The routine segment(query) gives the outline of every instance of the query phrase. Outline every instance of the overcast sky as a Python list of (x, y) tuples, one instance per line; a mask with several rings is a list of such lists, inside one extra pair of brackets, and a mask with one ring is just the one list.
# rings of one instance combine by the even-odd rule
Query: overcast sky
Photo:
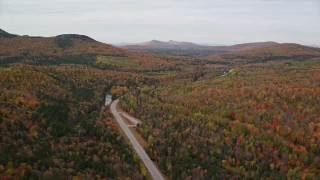
[(78, 34), (84, 34), (106, 43), (141, 42), (156, 39), (166, 41), (171, 40), (190, 41), (198, 43), (221, 44), (231, 44), (247, 42), (267, 41), (290, 42), (312, 45), (320, 45), (320, 0), (0, 0), (0, 28), (11, 33), (22, 35), (26, 34), (36, 36), (52, 36), (69, 33)]

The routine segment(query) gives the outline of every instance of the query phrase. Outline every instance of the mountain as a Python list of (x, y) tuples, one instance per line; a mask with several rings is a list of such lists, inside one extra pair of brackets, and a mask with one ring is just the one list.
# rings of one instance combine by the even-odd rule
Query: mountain
[(168, 55), (173, 56), (181, 56), (185, 57), (200, 56), (208, 55), (220, 52), (222, 51), (213, 48), (209, 46), (205, 46), (196, 44), (189, 42), (182, 42), (170, 40), (171, 41), (165, 42), (156, 40), (152, 40), (147, 42), (120, 46), (117, 47), (136, 52), (141, 52), (146, 53), (163, 55), (168, 56)]
[(286, 43), (282, 44), (278, 44), (266, 47), (259, 48), (251, 50), (245, 51), (243, 53), (254, 55), (252, 54), (267, 54), (275, 56), (284, 56), (303, 55), (319, 55), (320, 53), (320, 48), (311, 47), (298, 44), (290, 43)]
[[(87, 36), (71, 34), (52, 37), (34, 37), (13, 35), (1, 30), (0, 49), (0, 130), (1, 137), (0, 144), (0, 179), (67, 179), (72, 177), (76, 179), (93, 179), (97, 177), (105, 179), (148, 179), (140, 170), (141, 163), (128, 144), (118, 131), (117, 125), (104, 103), (104, 94), (109, 90), (114, 97), (127, 89), (126, 82), (136, 83), (135, 79), (147, 81), (135, 72), (122, 70), (127, 67), (115, 66), (115, 63), (122, 62), (134, 64), (134, 68), (138, 69), (146, 67), (138, 64), (138, 60), (146, 61), (142, 54), (133, 53), (105, 44), (98, 42)], [(162, 60), (150, 59), (143, 64), (154, 63)]]
[(257, 48), (248, 50), (232, 52), (220, 54), (214, 54), (210, 56), (209, 57), (210, 60), (221, 61), (238, 61), (253, 62), (257, 62), (275, 60), (282, 60), (295, 59), (293, 60), (307, 59), (320, 57), (320, 48), (311, 47), (298, 44), (289, 43), (285, 43), (283, 44), (277, 44), (264, 47)]
[(124, 49), (135, 50), (141, 50), (143, 51), (145, 49), (177, 49), (181, 50), (186, 49), (199, 49), (205, 47), (200, 45), (188, 42), (180, 42), (171, 40), (167, 42), (165, 42), (157, 40), (152, 40), (147, 42), (134, 44), (121, 46), (120, 47)]
[(70, 63), (81, 64), (88, 64), (96, 67), (98, 66), (102, 68), (113, 69), (148, 69), (152, 68), (159, 69), (163, 69), (170, 68), (167, 66), (172, 66), (176, 63), (170, 64), (166, 58), (153, 55), (149, 55), (141, 53), (132, 52), (107, 44), (99, 42), (85, 35), (71, 34), (65, 34), (52, 37), (36, 37), (12, 35), (2, 30), (1, 29), (0, 48), (0, 65), (22, 62), (29, 64), (35, 64), (42, 65)]
[(127, 53), (123, 50), (110, 45), (99, 42), (87, 36), (74, 34), (70, 34), (60, 35), (53, 37), (36, 37), (24, 36), (12, 35), (1, 30), (0, 49), (0, 56), (4, 56), (8, 55), (12, 56), (15, 55), (19, 55), (22, 53), (27, 53), (32, 56), (56, 56), (70, 54), (88, 53), (103, 54), (123, 54)]
[[(154, 40), (140, 45), (158, 47), (153, 53), (160, 51), (167, 56), (159, 56), (129, 51), (99, 42), (85, 35), (67, 34), (50, 37), (38, 37), (20, 36), (1, 31), (0, 50), (0, 179), (150, 179), (146, 168), (131, 146), (129, 140), (123, 137), (115, 120), (105, 103), (105, 95), (110, 94), (115, 99), (119, 98), (119, 107), (134, 117), (141, 119), (142, 125), (129, 128), (138, 138), (148, 155), (168, 179), (317, 179), (320, 174), (320, 134), (319, 109), (320, 49), (297, 44), (255, 43), (216, 47), (212, 50), (196, 49), (199, 45), (193, 43), (172, 41), (164, 42)], [(179, 58), (167, 55), (171, 53), (186, 54), (192, 52), (202, 58)], [(273, 60), (272, 63), (259, 63)], [(166, 49), (169, 45), (174, 50)], [(205, 53), (213, 53), (206, 57)], [(217, 50), (229, 51), (223, 53)]]
[(201, 45), (190, 42), (182, 42), (171, 40), (167, 42), (165, 42), (157, 40), (152, 40), (147, 42), (134, 44), (126, 45), (120, 45), (121, 48), (131, 50), (139, 50), (143, 51), (147, 49), (166, 49), (168, 50), (173, 49), (171, 50), (177, 49), (184, 50), (182, 49), (204, 50), (225, 51), (240, 51), (253, 49), (258, 48), (266, 47), (278, 44), (278, 43), (270, 41), (268, 42), (261, 42), (249, 43), (239, 44), (228, 46), (217, 46)]
[(4, 38), (17, 37), (18, 35), (11, 34), (1, 29), (0, 30), (0, 38)]
[(118, 47), (128, 50), (140, 52), (144, 52), (160, 54), (164, 54), (168, 55), (168, 53), (172, 55), (207, 55), (224, 52), (235, 51), (240, 51), (253, 49), (258, 48), (266, 47), (278, 44), (279, 43), (273, 42), (262, 42), (250, 43), (240, 44), (229, 46), (217, 46), (201, 45), (189, 42), (182, 42), (170, 40), (171, 41), (165, 42), (156, 40), (152, 40), (147, 42), (134, 44), (125, 45), (121, 45)]
[(270, 41), (266, 42), (261, 42), (247, 43), (239, 44), (228, 46), (215, 46), (213, 47), (219, 50), (228, 51), (241, 51), (253, 49), (266, 47), (274, 45), (277, 45), (278, 43)]

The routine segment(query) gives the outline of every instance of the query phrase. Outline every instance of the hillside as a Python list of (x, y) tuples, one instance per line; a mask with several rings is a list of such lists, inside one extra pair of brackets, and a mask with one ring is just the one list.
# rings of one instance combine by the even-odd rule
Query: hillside
[(69, 55), (83, 53), (107, 54), (116, 55), (118, 54), (125, 55), (124, 51), (118, 48), (113, 47), (109, 45), (98, 42), (86, 36), (80, 35), (70, 34), (65, 35), (61, 35), (54, 37), (40, 37), (20, 36), (16, 36), (9, 38), (6, 36), (2, 36), (0, 40), (0, 45), (1, 51), (0, 53), (1, 57), (8, 56), (18, 56), (23, 53), (36, 57), (39, 56), (54, 56)]
[[(61, 179), (80, 178), (95, 179), (93, 178), (122, 179), (130, 178), (139, 179), (146, 179), (147, 173), (139, 158), (135, 155), (129, 145), (119, 133), (118, 128), (107, 107), (104, 107), (104, 95), (107, 91), (115, 98), (121, 96), (132, 88), (144, 84), (154, 84), (158, 83), (157, 73), (178, 68), (179, 60), (163, 57), (130, 52), (96, 41), (89, 37), (82, 35), (69, 34), (52, 37), (41, 37), (17, 36), (1, 31), (0, 46), (0, 90), (0, 150), (0, 179), (49, 179), (56, 178)], [(146, 72), (153, 75), (147, 77)]]
[(194, 57), (199, 56), (208, 55), (225, 51), (218, 50), (213, 48), (209, 46), (204, 46), (188, 42), (180, 42), (171, 40), (167, 42), (160, 41), (156, 40), (153, 40), (148, 42), (121, 46), (118, 47), (135, 52), (141, 52), (150, 54), (154, 54), (168, 56), (168, 55), (172, 56), (185, 57)]
[[(40, 65), (61, 64), (65, 63), (72, 64), (84, 64), (105, 69), (143, 70), (154, 69), (164, 70), (170, 68), (171, 65), (166, 58), (157, 56), (131, 52), (106, 44), (96, 41), (88, 36), (72, 34), (59, 35), (54, 37), (35, 37), (11, 35), (2, 30), (1, 29), (0, 48), (0, 64), (5, 65), (13, 63), (22, 62), (27, 64)], [(172, 64), (176, 64), (173, 61)]]
[(279, 43), (274, 42), (264, 42), (250, 43), (240, 44), (229, 46), (206, 46), (193, 43), (189, 42), (182, 42), (170, 40), (171, 41), (166, 42), (155, 40), (153, 40), (148, 42), (119, 46), (121, 48), (133, 51), (151, 53), (156, 54), (169, 55), (167, 54), (173, 55), (180, 56), (178, 55), (185, 56), (202, 56), (219, 53), (233, 51), (240, 51), (253, 49), (271, 46)]
[[(230, 46), (227, 53), (196, 50), (168, 51), (164, 49), (161, 56), (128, 51), (99, 42), (87, 36), (71, 34), (48, 37), (38, 37), (20, 36), (1, 31), (0, 50), (0, 179), (149, 179), (148, 174), (145, 167), (120, 130), (108, 107), (104, 107), (105, 93), (111, 94), (114, 100), (118, 98), (121, 108), (131, 115), (140, 119), (142, 123), (135, 127), (130, 126), (144, 143), (145, 151), (168, 179), (317, 179), (320, 175), (320, 87), (320, 49), (296, 44), (252, 43)], [(140, 46), (175, 47), (192, 47), (199, 46), (192, 43), (171, 41), (167, 42), (152, 41)], [(179, 54), (188, 52), (193, 54), (182, 57), (173, 57), (172, 52)]]
[(11, 34), (1, 29), (0, 30), (0, 38), (4, 38), (17, 37), (18, 35)]
[(143, 167), (119, 132), (107, 107), (103, 107), (104, 101), (104, 91), (110, 91), (115, 95), (125, 87), (126, 78), (130, 77), (133, 82), (138, 76), (132, 73), (128, 74), (117, 73), (116, 78), (111, 71), (100, 70), (83, 65), (63, 65), (37, 66), (22, 64), (16, 64), (6, 68), (0, 68), (0, 132), (1, 136), (0, 143), (0, 179), (55, 179), (84, 178), (93, 179), (99, 177), (113, 179), (117, 177), (124, 179), (130, 177), (142, 178), (147, 175), (141, 173)]
[(242, 51), (226, 53), (222, 54), (215, 54), (208, 57), (211, 61), (222, 62), (262, 62), (280, 60), (299, 60), (320, 57), (320, 48), (305, 46), (297, 44), (277, 44), (271, 46)]
[[(289, 63), (275, 61), (262, 64), (250, 64), (243, 66), (234, 66), (231, 72), (221, 76), (207, 74), (196, 80), (192, 79), (180, 78), (163, 84), (159, 87), (142, 87), (139, 95), (132, 92), (127, 93), (120, 101), (122, 107), (143, 121), (142, 125), (138, 130), (148, 142), (148, 154), (159, 162), (160, 169), (171, 179), (317, 179), (320, 174), (320, 90), (320, 60), (305, 60), (298, 61), (288, 61)], [(211, 72), (217, 71), (211, 68)]]
[(247, 43), (239, 44), (228, 46), (215, 46), (214, 48), (225, 51), (242, 51), (254, 49), (260, 48), (267, 47), (275, 45), (279, 44), (278, 43), (270, 41), (268, 42), (263, 42)]

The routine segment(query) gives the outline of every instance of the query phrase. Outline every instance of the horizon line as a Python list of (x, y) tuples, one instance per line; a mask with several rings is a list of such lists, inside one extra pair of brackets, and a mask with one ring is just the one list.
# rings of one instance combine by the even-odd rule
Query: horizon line
[(137, 45), (143, 43), (154, 41), (167, 42), (174, 41), (179, 42), (192, 43), (197, 45), (208, 46), (228, 46), (244, 44), (255, 43), (261, 43), (272, 42), (280, 44), (297, 44), (314, 47), (319, 48), (320, 48), (320, 44), (310, 44), (295, 42), (283, 42), (271, 40), (259, 41), (246, 41), (230, 43), (224, 43), (200, 42), (184, 40), (176, 40), (172, 39), (166, 40), (160, 40), (156, 38), (152, 38), (151, 40), (143, 41), (127, 42), (122, 40), (122, 41), (106, 41), (99, 38), (96, 38), (86, 34), (70, 33), (66, 33), (48, 36), (37, 35), (33, 35), (23, 34), (23, 35), (16, 33), (11, 33), (0, 28), (0, 30), (13, 35), (17, 35), (23, 37), (23, 36), (34, 37), (42, 37), (47, 38), (54, 37), (62, 35), (66, 35), (70, 34), (77, 35), (82, 35), (87, 36), (97, 41), (107, 44), (117, 46), (133, 45)]

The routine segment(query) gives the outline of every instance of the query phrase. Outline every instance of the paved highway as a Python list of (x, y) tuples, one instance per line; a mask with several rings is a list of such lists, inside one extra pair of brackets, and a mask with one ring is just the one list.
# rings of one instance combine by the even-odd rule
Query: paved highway
[(126, 113), (122, 113), (121, 111), (120, 115), (121, 114), (129, 120), (134, 124), (137, 125), (138, 124), (142, 124), (142, 122), (138, 119), (134, 117), (133, 117), (130, 115)]
[(235, 69), (232, 69), (226, 73), (225, 71), (223, 75), (220, 76), (225, 76), (225, 75), (230, 73)]
[(111, 104), (110, 108), (113, 115), (120, 126), (121, 128), (129, 139), (137, 154), (138, 154), (148, 170), (150, 174), (154, 180), (164, 180), (164, 178), (160, 172), (154, 164), (148, 155), (138, 142), (121, 117), (119, 113), (116, 109), (116, 105), (118, 104), (119, 100), (119, 99), (116, 100), (111, 103)]

